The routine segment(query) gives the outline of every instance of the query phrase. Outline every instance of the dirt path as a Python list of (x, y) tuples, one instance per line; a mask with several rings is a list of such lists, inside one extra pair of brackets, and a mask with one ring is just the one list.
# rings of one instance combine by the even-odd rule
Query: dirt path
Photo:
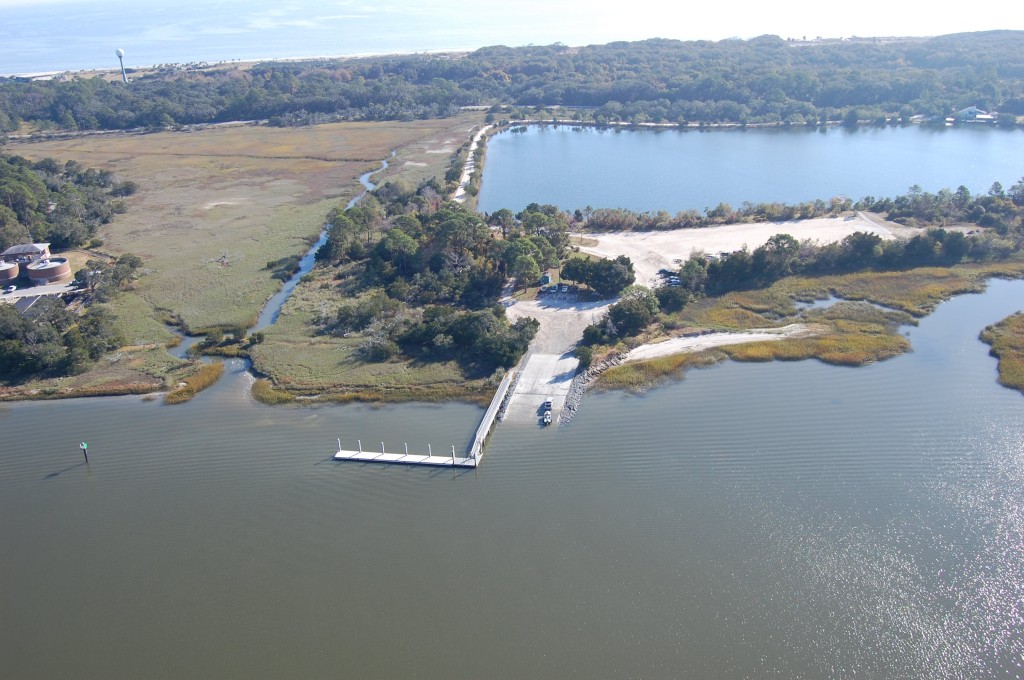
[(473, 136), (468, 152), (468, 156), (461, 175), (458, 187), (453, 195), (452, 200), (458, 203), (464, 203), (466, 200), (466, 189), (469, 183), (470, 178), (475, 169), (476, 163), (474, 154), (482, 138), (494, 125), (486, 125)]

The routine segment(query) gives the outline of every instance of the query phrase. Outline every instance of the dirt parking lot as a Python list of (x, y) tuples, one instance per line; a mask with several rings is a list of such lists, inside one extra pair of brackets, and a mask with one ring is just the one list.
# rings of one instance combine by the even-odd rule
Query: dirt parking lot
[(812, 219), (790, 222), (733, 224), (714, 227), (651, 232), (630, 232), (583, 234), (585, 242), (597, 241), (597, 245), (582, 245), (580, 251), (605, 258), (627, 255), (632, 261), (636, 272), (636, 282), (652, 287), (659, 284), (658, 271), (663, 268), (676, 270), (693, 252), (702, 251), (711, 255), (738, 250), (745, 246), (752, 250), (763, 244), (776, 234), (786, 233), (801, 241), (808, 240), (824, 243), (836, 242), (857, 231), (873, 233), (884, 239), (891, 239), (903, 234), (907, 228), (859, 214), (845, 217)]

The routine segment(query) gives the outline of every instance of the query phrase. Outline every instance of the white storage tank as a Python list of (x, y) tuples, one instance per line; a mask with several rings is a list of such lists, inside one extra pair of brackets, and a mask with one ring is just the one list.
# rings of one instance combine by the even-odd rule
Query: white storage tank
[(0, 286), (5, 286), (19, 277), (20, 269), (18, 262), (6, 262), (0, 261)]
[(70, 281), (73, 277), (68, 259), (58, 258), (41, 259), (31, 263), (27, 267), (27, 271), (30, 281), (35, 285), (42, 285)]

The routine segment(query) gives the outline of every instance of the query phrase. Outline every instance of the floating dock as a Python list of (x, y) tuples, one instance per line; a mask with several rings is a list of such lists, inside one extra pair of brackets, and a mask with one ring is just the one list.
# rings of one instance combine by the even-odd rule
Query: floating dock
[(390, 453), (385, 451), (382, 442), (380, 451), (368, 451), (362, 450), (360, 442), (359, 450), (354, 451), (341, 449), (339, 439), (339, 449), (334, 456), (334, 460), (339, 460), (394, 464), (419, 465), (460, 468), (476, 468), (479, 460), (476, 456), (457, 456), (453, 445), (450, 455), (435, 455), (430, 451), (426, 454), (409, 453), (407, 444), (404, 453)]
[(363, 450), (360, 440), (358, 443), (358, 450), (342, 450), (340, 437), (338, 441), (338, 452), (332, 457), (338, 461), (353, 461), (392, 464), (419, 465), (460, 468), (474, 468), (478, 466), (483, 454), (484, 444), (495, 422), (500, 407), (512, 384), (514, 372), (510, 370), (503, 379), (485, 414), (469, 447), (468, 453), (461, 456), (457, 456), (453, 445), (450, 455), (434, 455), (429, 444), (427, 454), (410, 453), (405, 443), (405, 453), (392, 453), (386, 452), (383, 441), (379, 451)]

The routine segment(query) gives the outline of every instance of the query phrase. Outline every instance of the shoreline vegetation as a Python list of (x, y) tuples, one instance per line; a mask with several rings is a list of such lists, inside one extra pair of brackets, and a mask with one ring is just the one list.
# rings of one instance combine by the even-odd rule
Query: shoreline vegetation
[[(48, 158), (75, 159), (77, 167), (98, 169), (107, 177), (132, 179), (139, 189), (124, 199), (128, 210), (101, 227), (102, 249), (113, 258), (128, 250), (139, 253), (144, 262), (132, 286), (107, 304), (127, 344), (99, 361), (86, 374), (63, 377), (40, 375), (30, 381), (0, 386), (0, 400), (167, 392), (200, 368), (200, 363), (171, 357), (164, 348), (181, 341), (165, 327), (166, 323), (187, 333), (223, 331), (234, 335), (237, 328), (248, 326), (291, 271), (288, 265), (308, 250), (322, 229), (327, 211), (363, 190), (357, 178), (387, 156), (391, 164), (382, 177), (416, 183), (445, 172), (451, 152), (480, 121), (480, 114), (465, 114), (454, 118), (406, 123), (347, 123), (322, 125), (302, 130), (263, 127), (217, 128), (188, 132), (169, 132), (111, 138), (73, 137), (45, 141), (9, 143), (4, 151), (38, 161)], [(227, 345), (216, 349), (223, 355), (236, 348)], [(75, 258), (75, 268), (83, 266), (85, 256)]]
[[(1024, 259), (1011, 253), (1020, 248), (1007, 241), (1000, 261), (889, 271), (859, 271), (845, 274), (810, 276), (785, 275), (765, 287), (744, 288), (690, 300), (675, 312), (660, 310), (656, 325), (610, 345), (586, 347), (592, 362), (603, 362), (628, 350), (682, 334), (769, 329), (795, 321), (811, 324), (815, 331), (784, 340), (756, 341), (616, 365), (601, 373), (595, 387), (642, 391), (695, 365), (706, 365), (729, 358), (739, 361), (799, 360), (814, 358), (833, 364), (857, 366), (895, 356), (910, 348), (898, 331), (951, 296), (984, 288), (984, 279), (994, 276), (1017, 277), (1024, 275)], [(258, 375), (252, 396), (264, 403), (441, 401), (458, 399), (484, 403), (496, 378), (468, 380), (451, 366), (423, 382), (435, 369), (409, 374), (404, 364), (348, 359), (350, 379), (369, 368), (362, 382), (324, 383), (327, 367), (315, 381), (302, 380), (280, 360), (291, 353), (305, 364), (322, 349), (335, 358), (340, 347), (358, 350), (366, 338), (317, 338), (304, 329), (323, 322), (324, 292), (334, 290), (336, 273), (321, 266), (302, 283), (275, 326), (246, 340), (242, 330), (213, 328), (196, 350), (205, 354), (250, 357)], [(37, 385), (0, 391), (0, 399), (69, 397), (96, 394), (133, 394), (165, 390), (167, 384), (178, 384), (165, 398), (167, 404), (186, 400), (219, 378), (219, 371), (197, 362), (190, 366), (167, 357), (155, 365), (162, 380), (92, 382), (41, 388)], [(121, 349), (114, 357), (132, 356), (129, 365), (142, 366), (146, 355), (161, 352), (151, 344)], [(797, 311), (797, 304), (832, 297), (843, 300), (828, 309)], [(1007, 206), (1019, 198), (1021, 187), (1014, 186), (1009, 195), (992, 190), (986, 199)], [(1005, 215), (1009, 223), (988, 238), (1012, 237), (1020, 217)], [(957, 244), (958, 258), (984, 243), (976, 235)], [(527, 222), (518, 223), (507, 235), (514, 244)], [(393, 199), (398, 197), (395, 187), (387, 183), (379, 190)], [(922, 211), (934, 196), (914, 194)], [(881, 242), (874, 236), (872, 257), (882, 257)], [(904, 197), (880, 201), (895, 211)], [(556, 216), (560, 211), (537, 206), (538, 215)], [(567, 237), (570, 214), (563, 213), (562, 233)], [(138, 304), (140, 298), (130, 290), (122, 296)], [(395, 251), (387, 255), (387, 245), (381, 253), (396, 266)], [(865, 248), (865, 244), (843, 241), (845, 247)], [(354, 262), (344, 265), (352, 282)], [(319, 319), (309, 313), (311, 303), (319, 309)], [(934, 239), (926, 252), (937, 253)], [(720, 266), (704, 260), (703, 267)], [(705, 270), (702, 286), (709, 287)]]
[(989, 326), (980, 333), (979, 339), (991, 347), (990, 354), (998, 359), (998, 382), (1006, 387), (1024, 393), (1024, 312), (1019, 312), (999, 322)]

